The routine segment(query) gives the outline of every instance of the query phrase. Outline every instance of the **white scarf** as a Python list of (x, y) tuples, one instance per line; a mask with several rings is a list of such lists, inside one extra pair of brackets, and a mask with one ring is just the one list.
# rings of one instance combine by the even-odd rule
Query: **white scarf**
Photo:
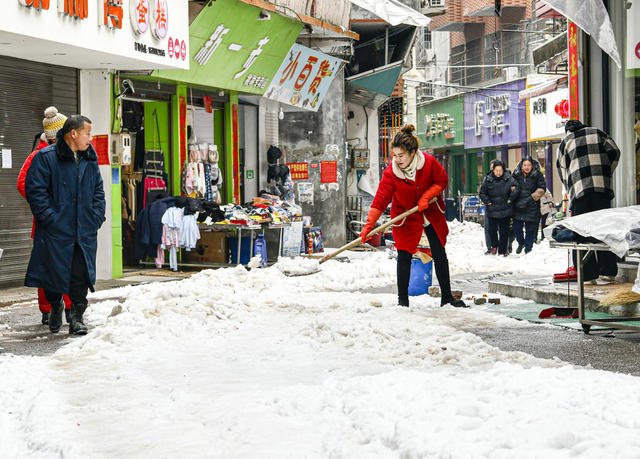
[(417, 170), (423, 169), (425, 162), (424, 153), (417, 151), (414, 155), (413, 159), (409, 165), (404, 169), (400, 167), (394, 159), (392, 162), (392, 168), (395, 175), (402, 180), (407, 179), (405, 180), (415, 181)]

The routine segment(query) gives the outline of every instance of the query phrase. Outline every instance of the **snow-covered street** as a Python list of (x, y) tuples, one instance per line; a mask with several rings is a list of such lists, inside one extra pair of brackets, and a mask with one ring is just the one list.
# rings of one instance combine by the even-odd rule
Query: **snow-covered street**
[[(464, 329), (532, 326), (491, 312), (487, 305), (464, 310), (439, 307), (439, 298), (413, 297), (410, 309), (397, 307), (395, 294), (365, 292), (395, 283), (395, 262), (385, 254), (353, 253), (349, 263), (328, 261), (317, 275), (286, 278), (276, 267), (247, 271), (243, 267), (204, 271), (185, 280), (96, 292), (86, 315), (90, 334), (72, 340), (50, 357), (0, 355), (0, 457), (5, 458), (201, 458), (296, 458), (541, 457), (640, 457), (640, 378), (572, 366), (558, 360), (544, 360), (519, 352), (502, 352)], [(566, 260), (559, 260), (544, 241), (527, 256), (503, 258), (484, 256), (482, 229), (473, 223), (453, 224), (447, 247), (452, 274), (483, 272), (546, 274), (566, 269)]]

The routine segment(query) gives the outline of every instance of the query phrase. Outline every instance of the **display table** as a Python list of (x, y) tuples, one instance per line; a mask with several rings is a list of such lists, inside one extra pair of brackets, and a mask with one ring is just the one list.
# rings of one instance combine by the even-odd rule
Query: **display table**
[(593, 256), (593, 252), (598, 251), (609, 251), (610, 249), (605, 243), (586, 243), (550, 241), (550, 247), (567, 249), (576, 251), (576, 265), (578, 292), (578, 318), (579, 322), (582, 326), (584, 333), (588, 334), (592, 326), (603, 326), (608, 328), (619, 329), (634, 331), (640, 331), (640, 326), (630, 325), (622, 322), (640, 322), (640, 317), (599, 318), (585, 319), (584, 300), (584, 283), (583, 266), (589, 257)]
[(250, 231), (250, 241), (249, 248), (250, 252), (249, 259), (253, 258), (253, 241), (254, 231), (262, 229), (262, 226), (258, 224), (254, 225), (230, 224), (215, 223), (211, 225), (201, 224), (198, 225), (201, 232), (204, 231), (237, 231), (237, 237), (238, 247), (236, 255), (236, 265), (239, 265), (241, 260), (242, 244), (242, 231)]

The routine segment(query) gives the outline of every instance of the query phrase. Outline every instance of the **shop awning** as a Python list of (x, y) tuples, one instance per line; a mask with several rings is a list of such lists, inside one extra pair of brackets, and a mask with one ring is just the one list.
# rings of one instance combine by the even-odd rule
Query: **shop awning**
[(402, 60), (394, 63), (352, 76), (345, 79), (346, 82), (347, 100), (354, 103), (372, 108), (376, 108), (392, 96), (394, 88), (402, 71)]
[(620, 69), (621, 67), (621, 61), (616, 42), (610, 18), (602, 0), (585, 0), (581, 1), (571, 0), (542, 0), (547, 4), (573, 22), (596, 41), (599, 47), (609, 55)]
[(405, 24), (421, 27), (427, 27), (432, 20), (419, 12), (407, 6), (396, 0), (351, 0), (351, 3), (372, 13), (392, 25)]
[(562, 76), (526, 89), (519, 92), (519, 100), (520, 102), (531, 98), (536, 97), (555, 91), (559, 87), (564, 85), (565, 87), (568, 83), (568, 76)]

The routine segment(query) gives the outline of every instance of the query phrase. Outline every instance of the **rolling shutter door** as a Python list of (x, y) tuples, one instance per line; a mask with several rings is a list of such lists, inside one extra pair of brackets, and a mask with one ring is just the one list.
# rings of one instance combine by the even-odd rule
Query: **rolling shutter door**
[(45, 107), (53, 105), (62, 113), (68, 116), (78, 112), (78, 77), (76, 69), (28, 61), (0, 56), (0, 149), (11, 149), (12, 163), (11, 168), (0, 168), (0, 248), (4, 251), (0, 260), (0, 287), (15, 286), (22, 285), (30, 256), (32, 245), (31, 235), (32, 215), (28, 204), (16, 189), (17, 177), (24, 161), (30, 153), (35, 134), (43, 131), (42, 122)]

